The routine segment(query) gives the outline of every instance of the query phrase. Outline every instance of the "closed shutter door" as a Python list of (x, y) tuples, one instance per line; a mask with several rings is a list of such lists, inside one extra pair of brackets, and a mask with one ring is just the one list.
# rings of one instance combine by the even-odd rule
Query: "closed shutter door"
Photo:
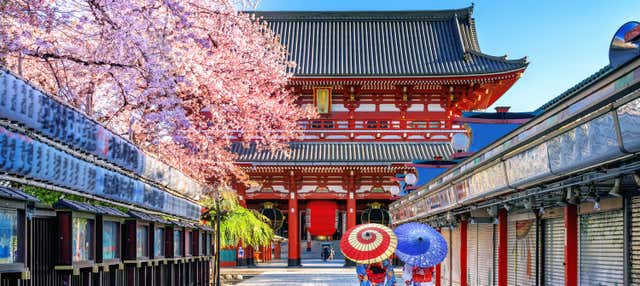
[(493, 239), (494, 225), (492, 224), (478, 224), (477, 231), (477, 274), (478, 286), (494, 286), (494, 263), (493, 258), (495, 254)]
[(477, 239), (478, 229), (478, 224), (468, 224), (467, 245), (467, 285), (472, 286), (477, 286), (478, 284), (477, 274), (478, 266), (478, 243)]
[(536, 233), (535, 220), (524, 220), (520, 221), (510, 221), (508, 225), (508, 284), (513, 285), (524, 286), (535, 285), (535, 276), (536, 270), (535, 261), (536, 241), (535, 237)]
[(515, 221), (508, 221), (508, 230), (507, 234), (508, 240), (507, 244), (508, 244), (507, 248), (508, 252), (507, 256), (508, 262), (507, 268), (508, 274), (507, 273), (508, 281), (508, 285), (516, 285), (516, 267), (517, 263), (516, 256), (516, 225)]
[(631, 285), (640, 285), (640, 197), (632, 197), (632, 206), (631, 210), (632, 214), (631, 231)]
[(623, 285), (623, 210), (614, 211), (583, 215), (580, 216), (580, 244), (579, 248), (580, 258), (580, 285)]
[(548, 285), (552, 286), (559, 285), (559, 286), (564, 285), (564, 241), (565, 237), (564, 218), (556, 218), (554, 219), (548, 219), (544, 221), (544, 249), (543, 247), (544, 255), (544, 285)]
[(495, 249), (493, 257), (493, 266), (495, 270), (494, 282), (497, 284), (497, 281), (500, 274), (499, 273), (499, 262), (498, 264), (499, 259), (498, 254), (499, 256), (499, 250), (500, 240), (499, 229), (500, 225), (496, 223), (495, 228), (494, 236), (495, 242)]
[(441, 263), (441, 285), (443, 286), (447, 286), (451, 285), (450, 282), (450, 276), (451, 268), (450, 264), (451, 258), (450, 260), (452, 248), (451, 247), (451, 233), (450, 228), (446, 227), (441, 229), (441, 232), (446, 241), (447, 241), (448, 251), (447, 257)]
[(456, 226), (452, 231), (452, 241), (451, 245), (452, 249), (452, 255), (451, 259), (452, 269), (452, 278), (451, 278), (453, 286), (457, 286), (460, 285), (460, 227)]
[(516, 285), (523, 286), (531, 286), (535, 285), (536, 275), (536, 266), (535, 262), (536, 246), (536, 220), (524, 220), (516, 222), (516, 263), (517, 261), (516, 270), (517, 274), (516, 281)]

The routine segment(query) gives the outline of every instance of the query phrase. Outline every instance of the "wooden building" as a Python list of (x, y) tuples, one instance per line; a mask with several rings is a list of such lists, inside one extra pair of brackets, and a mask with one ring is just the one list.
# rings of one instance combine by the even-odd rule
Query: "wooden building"
[(299, 123), (305, 131), (303, 141), (291, 143), (288, 152), (259, 151), (253, 146), (246, 148), (237, 143), (232, 150), (239, 155), (237, 164), (245, 170), (255, 184), (248, 186), (238, 183), (232, 185), (248, 208), (261, 210), (267, 205), (279, 209), (284, 215), (285, 226), (279, 233), (288, 238), (288, 262), (290, 266), (300, 265), (302, 241), (338, 239), (343, 230), (366, 221), (389, 223), (385, 211), (396, 196), (399, 184), (391, 179), (398, 174), (415, 171), (408, 164), (415, 160), (446, 159), (454, 152), (450, 142), (454, 134), (467, 134), (467, 129), (456, 121), (463, 111), (486, 109), (506, 92), (521, 76), (527, 65), (526, 59), (511, 60), (482, 53), (478, 42), (472, 7), (463, 9), (436, 11), (356, 12), (257, 12), (288, 48), (290, 60), (298, 65), (289, 70), (293, 75), (289, 83), (301, 106), (312, 106), (320, 114), (317, 119)]

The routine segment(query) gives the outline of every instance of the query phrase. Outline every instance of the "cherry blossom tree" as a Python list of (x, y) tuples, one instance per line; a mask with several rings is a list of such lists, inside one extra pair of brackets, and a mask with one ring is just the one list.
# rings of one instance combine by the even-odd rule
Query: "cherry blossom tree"
[(235, 156), (228, 150), (232, 141), (253, 142), (266, 149), (282, 148), (286, 141), (300, 138), (297, 121), (314, 116), (313, 111), (297, 107), (294, 97), (286, 87), (289, 75), (285, 71), (292, 63), (286, 61), (286, 50), (269, 29), (250, 14), (238, 12), (235, 7), (255, 4), (246, 1), (214, 0), (0, 0), (0, 63), (67, 103), (134, 141), (145, 150), (157, 154), (170, 164), (199, 179), (222, 180), (232, 174), (242, 176), (234, 164)]

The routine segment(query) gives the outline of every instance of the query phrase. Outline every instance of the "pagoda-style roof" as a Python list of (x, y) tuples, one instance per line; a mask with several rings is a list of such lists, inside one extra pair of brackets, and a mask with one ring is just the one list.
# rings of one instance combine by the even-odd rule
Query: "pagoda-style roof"
[(289, 59), (298, 65), (290, 70), (296, 77), (435, 77), (481, 75), (505, 73), (524, 69), (527, 64), (526, 59), (508, 60), (504, 57), (494, 57), (482, 53), (479, 46), (474, 20), (472, 16), (473, 7), (463, 9), (435, 11), (365, 11), (323, 12), (256, 12), (280, 38), (289, 51)]
[(250, 163), (262, 165), (276, 164), (281, 165), (381, 165), (409, 163), (417, 159), (427, 160), (437, 158), (447, 158), (454, 152), (449, 142), (430, 142), (418, 143), (410, 142), (388, 143), (342, 142), (338, 143), (310, 142), (296, 142), (290, 143), (289, 157), (282, 151), (273, 152), (257, 150), (256, 146), (253, 144), (246, 148), (238, 142), (232, 145), (232, 152), (238, 154), (238, 163)]

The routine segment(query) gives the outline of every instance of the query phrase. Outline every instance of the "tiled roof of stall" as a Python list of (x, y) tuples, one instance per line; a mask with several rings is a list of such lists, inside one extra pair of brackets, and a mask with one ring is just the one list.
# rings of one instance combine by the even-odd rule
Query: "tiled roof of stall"
[(607, 75), (614, 70), (611, 66), (607, 65), (596, 72), (590, 76), (581, 81), (559, 95), (555, 97), (535, 110), (535, 113), (539, 114), (550, 108), (556, 104), (568, 98), (572, 95), (575, 94), (581, 90), (586, 87)]
[(426, 160), (438, 157), (447, 158), (454, 152), (449, 142), (434, 142), (416, 143), (412, 142), (392, 143), (378, 143), (348, 142), (341, 143), (303, 142), (290, 143), (289, 157), (283, 151), (271, 152), (266, 150), (261, 151), (253, 144), (246, 148), (240, 143), (234, 143), (231, 151), (239, 155), (237, 162), (259, 162), (285, 164), (339, 164), (396, 163), (408, 163), (418, 159)]
[(93, 205), (89, 203), (83, 202), (74, 201), (65, 199), (59, 199), (53, 206), (57, 209), (70, 209), (74, 211), (86, 212), (96, 214), (113, 216), (122, 217), (129, 217), (128, 215), (121, 211), (117, 209), (109, 207), (97, 205)]
[(252, 12), (267, 22), (269, 27), (279, 36), (281, 43), (287, 47), (290, 60), (295, 62), (298, 66), (289, 70), (297, 77), (314, 76), (362, 76), (366, 77), (387, 76), (442, 76), (477, 75), (508, 72), (523, 69), (527, 64), (526, 58), (513, 60), (483, 54), (479, 47), (474, 20), (472, 16), (473, 6), (465, 9), (433, 11), (359, 11), (325, 12), (296, 11)]
[(39, 199), (21, 190), (8, 187), (0, 186), (0, 198), (2, 198), (22, 201), (37, 202), (41, 201)]
[(162, 217), (157, 215), (145, 213), (146, 212), (133, 211), (131, 210), (127, 212), (131, 217), (142, 220), (146, 221), (159, 223), (166, 224), (170, 224), (172, 223), (166, 220)]

